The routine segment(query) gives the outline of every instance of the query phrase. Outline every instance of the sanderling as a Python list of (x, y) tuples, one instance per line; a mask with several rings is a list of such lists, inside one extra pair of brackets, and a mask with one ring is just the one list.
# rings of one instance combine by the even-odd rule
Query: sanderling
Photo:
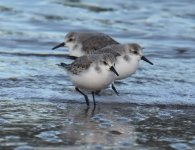
[(120, 75), (116, 77), (116, 80), (120, 80), (128, 77), (136, 71), (139, 65), (139, 61), (142, 60), (146, 61), (147, 62), (152, 65), (154, 64), (146, 58), (143, 54), (142, 48), (139, 44), (135, 43), (130, 43), (128, 44), (123, 44), (111, 45), (98, 50), (93, 51), (92, 53), (96, 54), (107, 53), (117, 53), (119, 54), (116, 59), (115, 67), (119, 74)]
[(61, 47), (67, 47), (69, 51), (69, 55), (72, 56), (78, 57), (89, 54), (91, 50), (101, 49), (102, 48), (109, 45), (115, 44), (119, 44), (118, 42), (113, 39), (109, 36), (103, 33), (95, 32), (70, 32), (66, 34), (64, 42), (52, 48), (53, 50), (58, 48)]
[[(147, 62), (152, 65), (154, 64), (148, 60), (143, 54), (142, 47), (138, 44), (134, 43), (130, 43), (128, 44), (122, 44), (112, 45), (105, 47), (101, 49), (92, 51), (92, 53), (96, 54), (107, 53), (115, 53), (119, 54), (116, 57), (115, 68), (119, 74), (119, 76), (117, 76), (116, 75), (115, 80), (121, 80), (126, 78), (135, 73), (139, 65), (139, 61), (142, 60), (146, 61)], [(112, 84), (112, 88), (117, 95), (119, 94), (114, 85), (114, 81)]]
[(78, 58), (73, 62), (71, 64), (67, 64), (63, 63), (59, 64), (58, 65), (66, 70), (72, 82), (75, 86), (76, 91), (83, 95), (86, 101), (87, 106), (89, 106), (89, 103), (88, 96), (79, 89), (83, 89), (91, 91), (92, 93), (93, 98), (94, 106), (96, 105), (94, 93), (96, 91), (98, 91), (108, 87), (108, 85), (112, 83), (115, 78), (115, 76), (119, 75), (115, 69), (114, 66), (117, 57), (110, 53), (105, 53), (103, 54), (96, 54), (83, 56)]

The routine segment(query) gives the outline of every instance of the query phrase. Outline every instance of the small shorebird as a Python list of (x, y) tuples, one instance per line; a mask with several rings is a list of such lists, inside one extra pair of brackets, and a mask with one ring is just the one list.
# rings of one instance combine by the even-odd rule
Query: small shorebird
[(79, 57), (90, 53), (91, 50), (95, 50), (100, 49), (106, 46), (114, 44), (120, 44), (109, 36), (103, 33), (97, 32), (68, 32), (65, 37), (64, 42), (52, 48), (53, 50), (56, 49), (60, 47), (67, 47), (69, 51), (69, 55), (74, 57)]
[[(111, 53), (115, 53), (119, 55), (115, 55), (116, 57), (115, 68), (119, 74), (120, 75), (115, 77), (115, 80), (121, 80), (126, 78), (130, 76), (134, 73), (135, 73), (139, 65), (139, 61), (142, 60), (146, 61), (147, 62), (152, 65), (154, 64), (146, 58), (143, 54), (142, 48), (139, 44), (135, 43), (130, 43), (128, 44), (121, 44), (111, 45), (98, 50), (94, 50), (90, 52), (93, 54)], [(112, 88), (117, 95), (119, 95), (113, 83), (112, 86)]]
[(154, 64), (146, 58), (143, 54), (142, 48), (139, 44), (135, 43), (129, 43), (127, 44), (122, 44), (112, 45), (105, 47), (101, 49), (92, 51), (91, 54), (95, 54), (110, 53), (118, 53), (116, 60), (115, 67), (119, 74), (118, 78), (117, 76), (116, 79), (117, 80), (119, 80), (124, 79), (128, 77), (136, 71), (139, 65), (139, 61), (142, 60), (146, 61), (147, 62), (152, 65)]
[[(134, 43), (124, 44), (120, 44), (107, 35), (102, 33), (90, 32), (69, 32), (65, 37), (65, 41), (62, 43), (54, 47), (53, 49), (55, 49), (59, 47), (65, 46), (69, 48), (69, 58), (74, 59), (81, 56), (95, 53), (100, 54), (107, 52), (112, 53), (117, 53), (116, 69), (119, 73), (119, 76), (114, 80), (119, 80), (124, 79), (135, 73), (139, 65), (139, 60), (141, 59), (153, 65), (153, 63), (148, 60), (143, 54), (142, 47), (138, 44)], [(118, 96), (119, 94), (116, 89), (113, 82), (112, 86), (111, 86), (114, 91)]]
[(114, 54), (109, 53), (106, 53), (102, 54), (96, 54), (83, 56), (78, 58), (73, 62), (71, 64), (67, 64), (63, 63), (57, 65), (59, 66), (66, 70), (72, 82), (75, 86), (76, 91), (77, 91), (84, 96), (87, 106), (89, 106), (89, 103), (88, 96), (83, 92), (80, 89), (88, 90), (92, 92), (94, 106), (96, 105), (94, 93), (96, 91), (98, 91), (108, 87), (108, 85), (112, 83), (114, 81), (115, 77), (120, 75), (117, 72), (114, 67), (116, 59), (116, 55), (115, 57)]

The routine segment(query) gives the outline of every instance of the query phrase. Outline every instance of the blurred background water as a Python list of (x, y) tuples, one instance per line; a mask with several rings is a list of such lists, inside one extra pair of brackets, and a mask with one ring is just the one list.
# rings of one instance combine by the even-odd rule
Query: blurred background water
[[(179, 0), (175, 1), (163, 0), (156, 1), (152, 0), (123, 1), (119, 0), (106, 1), (102, 0), (93, 1), (85, 0), (40, 0), (28, 1), (0, 0), (0, 109), (0, 149), (25, 149), (42, 149), (50, 147), (81, 149), (110, 149), (114, 148), (149, 149), (195, 149), (195, 115), (194, 111), (195, 101), (195, 26), (195, 0)], [(155, 65), (151, 66), (141, 61), (139, 70), (131, 77), (118, 83), (117, 88), (122, 95), (118, 97), (109, 89), (105, 90), (100, 97), (97, 97), (98, 107), (95, 111), (85, 109), (83, 97), (76, 93), (65, 72), (54, 65), (60, 62), (67, 61), (64, 57), (67, 52), (64, 48), (54, 51), (50, 49), (57, 44), (62, 42), (66, 32), (75, 31), (97, 31), (106, 33), (121, 43), (138, 42), (145, 48), (144, 53)]]

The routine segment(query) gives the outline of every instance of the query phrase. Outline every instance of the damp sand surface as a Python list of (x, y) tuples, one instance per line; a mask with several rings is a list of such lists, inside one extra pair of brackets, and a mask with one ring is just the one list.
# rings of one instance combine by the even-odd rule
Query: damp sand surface
[(114, 148), (119, 149), (187, 149), (195, 149), (195, 127), (194, 108), (192, 107), (171, 106), (168, 108), (164, 106), (144, 106), (132, 104), (98, 104), (96, 108), (87, 108), (85, 104), (58, 102), (26, 102), (20, 101), (16, 102), (6, 100), (1, 102), (0, 106), (1, 110), (0, 115), (0, 132), (1, 130), (0, 145), (1, 149), (12, 148), (20, 149), (24, 148), (35, 149), (62, 149), (66, 148), (75, 149), (110, 149)]

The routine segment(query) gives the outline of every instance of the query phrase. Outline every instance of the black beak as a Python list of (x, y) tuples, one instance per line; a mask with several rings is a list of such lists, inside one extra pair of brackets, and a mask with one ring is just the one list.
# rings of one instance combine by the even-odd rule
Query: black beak
[(148, 60), (145, 56), (142, 56), (141, 59), (147, 62), (152, 65), (154, 64)]
[(54, 50), (60, 47), (62, 47), (66, 44), (64, 43), (65, 42), (61, 43), (58, 45), (52, 48), (52, 50)]
[(112, 67), (111, 65), (110, 70), (116, 74), (118, 76), (120, 75), (118, 73), (113, 66)]
[(59, 63), (61, 64), (55, 64), (60, 67), (64, 67), (64, 68), (68, 65), (64, 63)]

